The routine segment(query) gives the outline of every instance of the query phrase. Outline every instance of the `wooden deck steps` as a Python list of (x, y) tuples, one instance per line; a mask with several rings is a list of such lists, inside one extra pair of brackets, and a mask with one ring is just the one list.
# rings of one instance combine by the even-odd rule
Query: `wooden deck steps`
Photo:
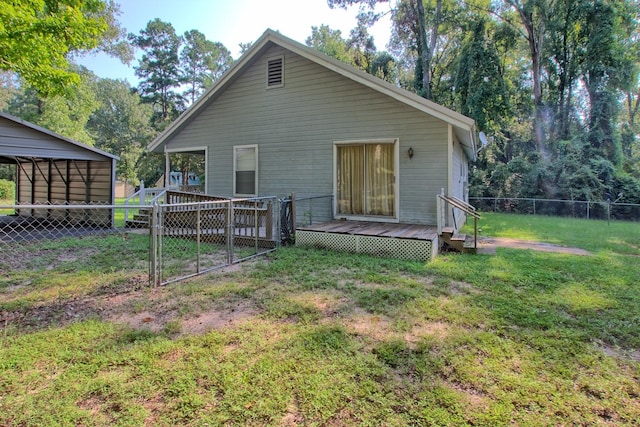
[(444, 227), (440, 236), (446, 246), (456, 251), (463, 253), (476, 253), (476, 245), (474, 241), (474, 237), (469, 235), (456, 233), (452, 227)]
[(132, 219), (126, 221), (126, 228), (149, 228), (150, 224), (150, 218), (151, 208), (140, 208), (137, 214), (134, 214)]

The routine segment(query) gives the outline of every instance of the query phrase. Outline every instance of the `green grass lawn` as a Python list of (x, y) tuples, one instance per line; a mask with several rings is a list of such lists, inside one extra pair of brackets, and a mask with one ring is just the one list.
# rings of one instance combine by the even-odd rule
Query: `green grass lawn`
[[(136, 426), (270, 425), (501, 426), (593, 425), (634, 426), (640, 417), (640, 224), (588, 221), (532, 216), (485, 214), (480, 224), (482, 235), (537, 240), (590, 250), (590, 257), (499, 248), (496, 255), (445, 254), (426, 264), (287, 247), (242, 267), (159, 288), (146, 287), (143, 261), (147, 245), (135, 235), (112, 236), (104, 240), (75, 239), (41, 248), (35, 258), (22, 251), (19, 259), (0, 259), (0, 425), (51, 426), (65, 425)], [(82, 262), (68, 261), (82, 252)]]

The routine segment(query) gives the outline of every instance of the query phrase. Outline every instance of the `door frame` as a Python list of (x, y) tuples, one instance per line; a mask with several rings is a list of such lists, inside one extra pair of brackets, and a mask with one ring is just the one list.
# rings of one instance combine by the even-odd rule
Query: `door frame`
[[(399, 148), (400, 144), (398, 138), (381, 138), (377, 139), (365, 139), (343, 140), (333, 142), (333, 215), (334, 219), (358, 220), (362, 221), (398, 223), (400, 216), (399, 212), (400, 202), (399, 187), (400, 189), (399, 168), (400, 164), (399, 153)], [(394, 144), (394, 216), (360, 215), (347, 215), (338, 213), (338, 185), (337, 181), (338, 175), (338, 147), (342, 145), (366, 145), (369, 144)]]

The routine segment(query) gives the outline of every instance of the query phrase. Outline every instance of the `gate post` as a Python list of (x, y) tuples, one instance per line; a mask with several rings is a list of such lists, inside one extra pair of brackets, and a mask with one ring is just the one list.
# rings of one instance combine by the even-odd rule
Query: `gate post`
[(158, 212), (158, 208), (157, 203), (151, 206), (149, 230), (150, 245), (149, 252), (149, 281), (151, 286), (157, 286), (160, 280), (158, 276), (158, 238), (157, 234)]
[(227, 233), (227, 265), (231, 265), (233, 262), (233, 245), (234, 223), (233, 200), (229, 200), (226, 229)]
[(196, 232), (197, 248), (197, 252), (196, 269), (197, 273), (200, 273), (201, 246), (201, 203), (197, 203), (196, 208)]

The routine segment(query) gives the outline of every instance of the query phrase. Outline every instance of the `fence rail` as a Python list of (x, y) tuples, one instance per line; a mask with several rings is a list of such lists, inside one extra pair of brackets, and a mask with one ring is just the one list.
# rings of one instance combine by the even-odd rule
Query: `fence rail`
[(280, 244), (280, 199), (273, 197), (268, 198), (236, 199), (223, 199), (170, 204), (157, 204), (152, 207), (150, 225), (150, 268), (151, 282), (155, 285), (167, 284), (204, 273), (275, 250)]
[(480, 211), (487, 211), (541, 215), (560, 216), (589, 219), (640, 221), (640, 204), (600, 201), (524, 198), (482, 197), (469, 197), (469, 201)]
[[(39, 265), (37, 259), (51, 258), (57, 252), (68, 269), (81, 269), (93, 263), (92, 258), (118, 260), (112, 268), (146, 270), (151, 285), (167, 284), (271, 252), (281, 244), (281, 211), (286, 202), (274, 197), (269, 198), (208, 200), (185, 203), (157, 203), (152, 206), (138, 205), (16, 205), (0, 206), (0, 272), (5, 268), (12, 269), (19, 265), (18, 260), (25, 265)], [(140, 221), (134, 225), (125, 219), (128, 212), (144, 209), (149, 211), (149, 221)], [(101, 256), (97, 252), (113, 250), (111, 256)], [(125, 255), (133, 253), (130, 244), (135, 243), (135, 255)], [(139, 249), (146, 246), (147, 250), (142, 254)], [(60, 263), (54, 259), (52, 265)], [(74, 256), (67, 256), (70, 250)]]
[(313, 195), (309, 196), (295, 195), (295, 222), (297, 226), (308, 225), (316, 223), (329, 221), (333, 219), (333, 206), (334, 196), (331, 194), (327, 195)]

